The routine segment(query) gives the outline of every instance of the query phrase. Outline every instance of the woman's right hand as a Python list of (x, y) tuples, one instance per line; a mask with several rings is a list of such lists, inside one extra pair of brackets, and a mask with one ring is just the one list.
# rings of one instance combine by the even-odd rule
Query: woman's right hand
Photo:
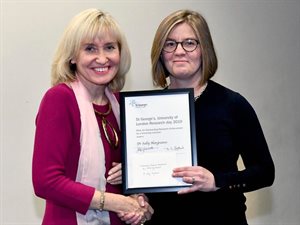
[[(99, 191), (95, 191), (90, 207), (92, 209), (100, 209), (101, 201), (103, 201), (102, 208), (103, 210), (115, 212), (119, 215), (120, 218), (128, 224), (136, 225), (141, 224), (150, 219), (153, 213), (152, 207), (148, 204), (148, 200), (146, 196), (142, 194), (138, 195), (124, 196), (124, 195), (106, 192), (102, 193)], [(104, 196), (100, 195), (104, 194)]]
[(135, 225), (142, 224), (146, 221), (151, 219), (152, 215), (154, 212), (153, 208), (149, 205), (148, 200), (148, 198), (143, 194), (138, 194), (129, 196), (127, 196), (136, 202), (134, 203), (138, 203), (138, 207), (135, 211), (129, 212), (124, 212), (126, 211), (120, 212), (119, 211), (118, 215), (121, 219), (123, 221), (129, 224)]

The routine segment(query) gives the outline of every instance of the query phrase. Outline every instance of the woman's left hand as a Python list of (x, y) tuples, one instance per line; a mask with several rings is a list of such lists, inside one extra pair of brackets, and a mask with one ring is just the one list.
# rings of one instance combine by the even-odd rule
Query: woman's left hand
[(120, 184), (122, 183), (122, 165), (121, 163), (113, 162), (112, 165), (113, 167), (109, 170), (107, 180), (107, 182), (113, 185)]
[(215, 184), (215, 181), (214, 176), (210, 171), (203, 167), (199, 166), (190, 166), (188, 167), (179, 167), (174, 169), (173, 172), (172, 176), (175, 177), (181, 177), (183, 181), (187, 183), (192, 184), (190, 187), (178, 191), (178, 194), (184, 194), (193, 192), (198, 191), (209, 192), (218, 190), (218, 189)]

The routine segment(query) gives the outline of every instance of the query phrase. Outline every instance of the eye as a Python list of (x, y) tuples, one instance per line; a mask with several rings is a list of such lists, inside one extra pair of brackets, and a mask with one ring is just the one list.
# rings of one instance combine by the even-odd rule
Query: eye
[(166, 41), (164, 45), (166, 47), (172, 47), (176, 46), (176, 42), (174, 41), (172, 41), (168, 40), (170, 41)]
[(191, 47), (197, 45), (197, 41), (192, 39), (188, 39), (186, 40), (182, 43), (186, 46), (190, 46)]
[(116, 50), (114, 49), (118, 49), (118, 47), (117, 43), (108, 43), (110, 44), (106, 44), (104, 48), (105, 50), (110, 52)]
[(91, 52), (91, 53), (96, 51), (97, 49), (94, 45), (90, 44), (85, 47), (85, 51), (90, 52)]

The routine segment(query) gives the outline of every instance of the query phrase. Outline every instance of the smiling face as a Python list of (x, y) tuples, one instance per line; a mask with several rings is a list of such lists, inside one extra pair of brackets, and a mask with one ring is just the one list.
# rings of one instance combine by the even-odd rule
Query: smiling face
[[(170, 53), (168, 52), (162, 51), (162, 55), (164, 64), (170, 75), (171, 82), (186, 81), (191, 83), (195, 83), (201, 79), (201, 52), (199, 44), (194, 51), (188, 52), (183, 49), (181, 44), (178, 45), (175, 51)], [(186, 23), (180, 23), (173, 28), (169, 34), (166, 41), (171, 40), (178, 42), (181, 42), (190, 39), (197, 40), (195, 33), (191, 27), (191, 26)]]
[(79, 79), (83, 82), (89, 87), (94, 86), (106, 86), (116, 75), (119, 69), (120, 57), (120, 53), (117, 40), (108, 34), (100, 38), (96, 37), (93, 41), (83, 41), (81, 44), (78, 56), (71, 62), (76, 64), (76, 73)]

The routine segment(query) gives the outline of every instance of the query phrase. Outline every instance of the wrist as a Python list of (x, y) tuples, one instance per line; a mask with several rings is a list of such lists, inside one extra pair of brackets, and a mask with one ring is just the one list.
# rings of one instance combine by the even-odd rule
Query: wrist
[(104, 209), (105, 199), (105, 195), (104, 191), (100, 191), (99, 201), (99, 205), (98, 206), (100, 211), (102, 211)]

